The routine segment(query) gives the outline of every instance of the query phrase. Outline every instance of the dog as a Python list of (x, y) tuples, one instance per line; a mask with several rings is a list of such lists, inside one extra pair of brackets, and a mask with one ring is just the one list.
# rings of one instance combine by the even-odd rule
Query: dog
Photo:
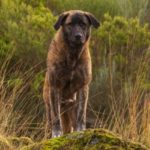
[(46, 110), (46, 128), (45, 132), (46, 136), (57, 137), (61, 136), (61, 135), (75, 131), (85, 130), (86, 126), (86, 113), (88, 98), (89, 89), (89, 85), (91, 81), (92, 75), (91, 59), (89, 51), (89, 43), (91, 28), (91, 26), (98, 28), (100, 24), (98, 20), (91, 13), (78, 10), (71, 10), (61, 14), (55, 24), (54, 27), (57, 31), (50, 45), (48, 53), (47, 62), (47, 68), (44, 85), (43, 94)]

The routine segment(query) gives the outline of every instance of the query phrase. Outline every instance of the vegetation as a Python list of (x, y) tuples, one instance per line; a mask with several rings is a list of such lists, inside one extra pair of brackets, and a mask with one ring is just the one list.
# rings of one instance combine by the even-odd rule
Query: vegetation
[(122, 140), (120, 137), (106, 130), (102, 129), (90, 129), (88, 130), (79, 132), (75, 132), (58, 138), (54, 138), (49, 140), (43, 140), (42, 142), (38, 142), (34, 143), (31, 139), (24, 137), (17, 138), (13, 137), (6, 138), (0, 139), (0, 148), (14, 149), (27, 150), (62, 150), (60, 149), (66, 150), (70, 149), (71, 150), (84, 150), (82, 149), (89, 150), (94, 150), (101, 149), (106, 150), (110, 149), (119, 150), (145, 150), (149, 150), (144, 146), (143, 146), (140, 144)]
[(27, 136), (37, 141), (43, 139), (44, 135), (44, 126), (45, 122), (44, 111), (44, 106), (42, 96), (43, 81), (46, 67), (46, 57), (49, 44), (55, 32), (53, 26), (58, 14), (69, 9), (81, 9), (91, 12), (97, 16), (101, 23), (101, 27), (97, 30), (93, 30), (90, 44), (93, 66), (93, 80), (91, 84), (89, 100), (87, 124), (88, 127), (96, 128), (100, 127), (108, 129), (119, 134), (124, 139), (130, 139), (150, 146), (150, 58), (150, 18), (148, 14), (150, 13), (150, 0), (105, 0), (71, 0), (73, 1), (65, 0), (61, 1), (57, 0), (42, 0), (38, 1), (28, 0), (1, 0), (0, 3), (0, 133), (4, 136), (0, 136), (0, 146), (3, 141), (8, 147), (10, 143), (4, 137), (12, 136), (14, 137)]

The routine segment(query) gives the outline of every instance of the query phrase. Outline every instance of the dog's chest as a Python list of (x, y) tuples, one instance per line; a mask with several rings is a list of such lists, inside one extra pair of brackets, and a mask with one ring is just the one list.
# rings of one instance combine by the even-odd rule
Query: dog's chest
[(82, 80), (83, 83), (85, 79), (86, 81), (87, 71), (88, 73), (87, 69), (84, 64), (83, 65), (80, 61), (76, 61), (72, 60), (73, 61), (67, 62), (65, 61), (58, 64), (56, 64), (55, 75), (56, 75), (55, 78), (57, 86), (62, 87), (69, 86), (69, 84), (80, 84)]
[(61, 81), (61, 79), (68, 81), (66, 80), (71, 80), (72, 79), (74, 74), (78, 71), (80, 70), (81, 65), (75, 61), (72, 61), (68, 63), (69, 62), (63, 61), (65, 62), (62, 62), (57, 65), (56, 66), (56, 73)]

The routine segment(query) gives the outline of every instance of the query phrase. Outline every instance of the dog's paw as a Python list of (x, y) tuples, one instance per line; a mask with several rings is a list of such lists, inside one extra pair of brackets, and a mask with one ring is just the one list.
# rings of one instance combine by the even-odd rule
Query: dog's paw
[(82, 124), (78, 124), (77, 129), (77, 131), (81, 131), (86, 129), (86, 126)]
[(53, 129), (52, 134), (52, 138), (59, 137), (63, 134), (62, 133), (61, 131), (55, 131), (57, 130), (54, 131)]

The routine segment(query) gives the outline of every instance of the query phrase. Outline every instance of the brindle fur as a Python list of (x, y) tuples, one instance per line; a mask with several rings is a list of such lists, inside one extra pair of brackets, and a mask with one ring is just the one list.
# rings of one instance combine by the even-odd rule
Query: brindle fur
[[(90, 18), (86, 18), (91, 15), (93, 17), (90, 13), (85, 12), (75, 10), (77, 11), (69, 11), (62, 14), (59, 18), (55, 25), (55, 29), (58, 30), (55, 36), (50, 45), (48, 53), (47, 62), (47, 71), (46, 73), (43, 93), (46, 109), (46, 136), (49, 136), (51, 130), (51, 136), (54, 137), (77, 130), (84, 130), (86, 125), (85, 126), (86, 120), (86, 111), (87, 105), (89, 84), (91, 80), (92, 75), (91, 68), (91, 59), (89, 51), (89, 46), (90, 24), (98, 28), (99, 24), (95, 19), (95, 25)], [(72, 45), (70, 41), (71, 37), (70, 34), (67, 41), (65, 33), (66, 24), (70, 23), (75, 15), (79, 15), (83, 20), (82, 16), (86, 16), (84, 17), (87, 28), (86, 35), (85, 39), (83, 39), (83, 43), (79, 45)], [(77, 29), (78, 31), (78, 26)]]

